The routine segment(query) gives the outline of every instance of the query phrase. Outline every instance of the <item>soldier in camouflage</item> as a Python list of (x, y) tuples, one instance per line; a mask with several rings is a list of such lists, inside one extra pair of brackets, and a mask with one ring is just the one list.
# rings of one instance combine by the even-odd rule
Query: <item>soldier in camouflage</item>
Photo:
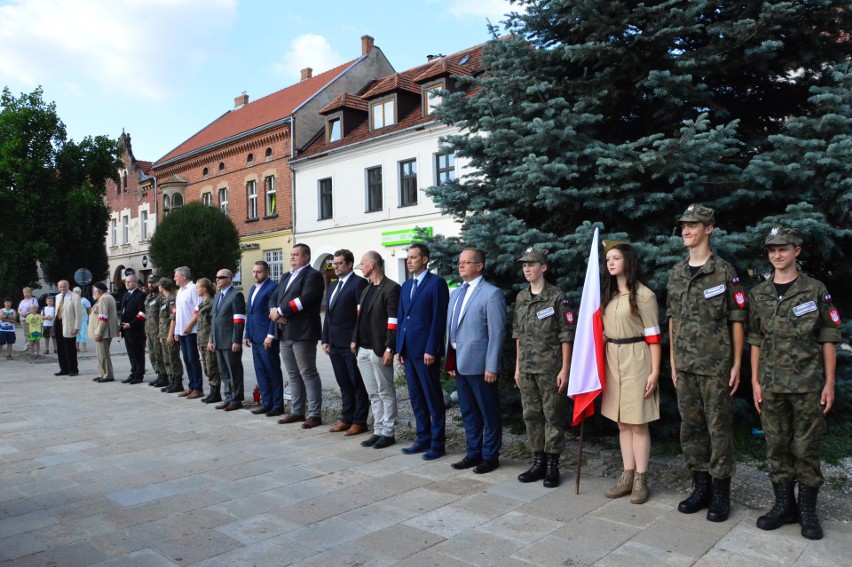
[(677, 391), (679, 411), (682, 419), (681, 442), (686, 464), (693, 473), (694, 489), (690, 496), (678, 505), (679, 512), (690, 514), (708, 507), (707, 519), (716, 522), (725, 521), (729, 516), (731, 476), (735, 471), (732, 434), (733, 406), (731, 398), (739, 385), (744, 339), (744, 323), (747, 317), (745, 292), (732, 266), (712, 252), (709, 241), (715, 222), (713, 209), (696, 204), (690, 205), (678, 221), (684, 243), (689, 253), (688, 258), (673, 267), (667, 287), (672, 379)]
[(533, 467), (518, 476), (519, 482), (526, 483), (544, 479), (544, 487), (557, 487), (560, 481), (559, 458), (564, 447), (567, 399), (566, 394), (571, 355), (571, 344), (574, 338), (574, 314), (568, 310), (564, 295), (559, 289), (545, 281), (544, 276), (547, 269), (547, 251), (530, 247), (518, 260), (522, 265), (523, 273), (530, 286), (518, 293), (515, 307), (512, 336), (516, 341), (515, 381), (521, 392), (523, 415), (530, 447), (534, 454)]
[(202, 299), (197, 308), (197, 326), (198, 330), (197, 341), (203, 369), (208, 378), (209, 392), (207, 396), (201, 399), (203, 403), (222, 403), (221, 390), (221, 381), (215, 352), (208, 351), (207, 346), (211, 339), (213, 300), (216, 292), (210, 280), (206, 278), (199, 278), (196, 282), (196, 291)]
[(148, 292), (145, 303), (146, 318), (145, 323), (145, 330), (147, 341), (147, 347), (152, 368), (153, 368), (157, 375), (155, 380), (149, 382), (149, 386), (162, 387), (168, 383), (168, 379), (162, 357), (162, 351), (159, 338), (159, 316), (162, 296), (159, 290), (159, 278), (153, 275), (148, 282)]
[[(824, 418), (834, 403), (836, 344), (841, 340), (840, 317), (823, 283), (797, 271), (796, 260), (801, 251), (802, 235), (795, 229), (775, 227), (765, 240), (769, 260), (775, 270), (772, 277), (754, 287), (751, 293), (748, 342), (751, 346), (752, 383), (755, 407), (760, 415), (765, 434), (769, 472), (775, 495), (775, 504), (768, 514), (757, 519), (757, 528), (772, 530), (785, 524), (800, 522), (802, 535), (809, 539), (822, 539), (823, 532), (816, 514), (817, 493), (824, 480), (820, 470), (821, 440), (826, 427)], [(794, 495), (796, 481), (799, 485), (798, 504)]]
[(160, 283), (161, 292), (163, 296), (159, 319), (159, 333), (164, 363), (169, 380), (169, 384), (162, 388), (161, 392), (172, 393), (183, 391), (182, 381), (183, 369), (180, 359), (180, 347), (174, 336), (176, 322), (175, 318), (176, 308), (175, 303), (176, 297), (174, 292), (175, 286), (172, 280), (168, 278), (161, 278)]

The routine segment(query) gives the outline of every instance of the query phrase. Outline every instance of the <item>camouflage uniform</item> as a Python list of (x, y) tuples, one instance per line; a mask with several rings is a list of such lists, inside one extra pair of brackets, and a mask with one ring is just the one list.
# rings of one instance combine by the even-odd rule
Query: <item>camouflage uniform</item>
[(197, 308), (198, 345), (201, 350), (201, 358), (204, 371), (208, 378), (209, 386), (212, 391), (219, 391), (221, 380), (219, 374), (215, 353), (208, 350), (207, 345), (211, 336), (211, 328), (213, 299), (208, 297), (201, 302)]
[(667, 311), (673, 335), (673, 348), (677, 377), (678, 405), (682, 420), (681, 431), (681, 443), (686, 463), (691, 471), (708, 471), (713, 478), (720, 479), (731, 477), (735, 469), (733, 453), (732, 430), (733, 408), (728, 386), (733, 354), (730, 324), (734, 322), (744, 323), (747, 317), (745, 292), (732, 266), (713, 253), (695, 276), (691, 275), (688, 259), (676, 264), (670, 275), (668, 284)]
[(160, 292), (155, 292), (147, 294), (145, 312), (146, 310), (145, 330), (147, 338), (147, 346), (151, 365), (158, 377), (167, 375), (163, 360), (159, 337), (159, 315), (162, 302), (163, 296)]
[(162, 349), (164, 365), (168, 376), (173, 379), (178, 380), (182, 380), (183, 374), (183, 368), (180, 359), (180, 348), (179, 343), (176, 339), (171, 346), (168, 344), (169, 332), (171, 323), (175, 320), (176, 307), (175, 305), (176, 295), (173, 293), (167, 297), (164, 294), (160, 311), (159, 321), (160, 329), (160, 341)]
[(545, 452), (551, 454), (561, 454), (565, 441), (564, 430), (566, 421), (567, 397), (558, 393), (556, 378), (562, 367), (562, 343), (572, 342), (574, 338), (574, 313), (568, 310), (564, 295), (558, 288), (546, 282), (540, 294), (533, 296), (528, 288), (518, 293), (515, 307), (512, 337), (519, 340), (520, 389), (522, 398), (523, 416), (527, 432), (529, 445), (533, 452)]
[(748, 343), (760, 347), (759, 378), (762, 392), (761, 417), (767, 445), (767, 459), (772, 483), (797, 481), (811, 487), (819, 487), (824, 483), (820, 468), (821, 440), (826, 427), (820, 398), (825, 382), (822, 349), (822, 343), (836, 343), (840, 341), (840, 318), (824, 285), (819, 281), (801, 273), (782, 298), (778, 296), (772, 279), (759, 283), (751, 292)]

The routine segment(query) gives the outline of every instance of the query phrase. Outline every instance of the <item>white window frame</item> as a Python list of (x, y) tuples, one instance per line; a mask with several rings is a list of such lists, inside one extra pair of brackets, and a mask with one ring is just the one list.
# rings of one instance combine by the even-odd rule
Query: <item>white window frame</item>
[(148, 211), (143, 209), (140, 213), (140, 222), (141, 240), (148, 240), (148, 226), (147, 228), (148, 220)]
[(395, 98), (390, 98), (382, 101), (371, 104), (371, 129), (376, 130), (396, 124), (395, 103)]
[(129, 244), (129, 215), (122, 215), (122, 244)]
[(247, 198), (247, 218), (250, 220), (255, 220), (258, 218), (257, 193), (257, 184), (255, 180), (247, 182), (246, 188)]
[(228, 191), (227, 187), (223, 187), (218, 189), (219, 205), (219, 209), (227, 215), (229, 211)]
[(276, 179), (274, 175), (266, 176), (264, 180), (265, 194), (265, 212), (267, 217), (277, 215), (277, 196)]
[(270, 278), (275, 282), (279, 281), (283, 273), (283, 250), (280, 249), (276, 250), (264, 251), (264, 259), (269, 266), (270, 272)]

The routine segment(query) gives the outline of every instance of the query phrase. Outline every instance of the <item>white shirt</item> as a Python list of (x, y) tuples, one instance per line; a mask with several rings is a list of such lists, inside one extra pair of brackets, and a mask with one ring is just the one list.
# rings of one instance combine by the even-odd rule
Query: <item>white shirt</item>
[(340, 277), (332, 295), (329, 299), (328, 305), (332, 305), (333, 301), (336, 297), (343, 286), (349, 279), (353, 272), (349, 272), (344, 276)]
[[(465, 309), (474, 290), (483, 280), (483, 276), (481, 275), (471, 281), (467, 282), (468, 288), (464, 298), (463, 299), (459, 315), (458, 322), (460, 323), (464, 315)], [(455, 303), (450, 315), (450, 324), (452, 324), (452, 315), (455, 311)], [(453, 348), (457, 348), (456, 342), (452, 343)]]
[(298, 274), (308, 266), (308, 264), (305, 265), (297, 269), (290, 272), (290, 278), (289, 278), (285, 287), (285, 292), (288, 290), (292, 282), (294, 281)]
[[(195, 309), (200, 303), (200, 298), (196, 292), (196, 285), (191, 280), (183, 287), (179, 289), (176, 295), (176, 303), (175, 334), (182, 336), (188, 335), (184, 331), (187, 324), (191, 321), (195, 314)], [(194, 325), (189, 334), (197, 334), (197, 325)]]

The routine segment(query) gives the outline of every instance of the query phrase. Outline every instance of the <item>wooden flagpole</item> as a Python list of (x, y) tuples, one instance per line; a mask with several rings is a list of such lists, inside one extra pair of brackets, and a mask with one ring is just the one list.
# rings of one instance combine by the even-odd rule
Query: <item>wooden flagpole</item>
[(578, 459), (576, 476), (575, 489), (575, 495), (579, 494), (582, 461), (583, 449), (584, 436), (585, 424), (585, 417), (581, 422), (579, 444)]

